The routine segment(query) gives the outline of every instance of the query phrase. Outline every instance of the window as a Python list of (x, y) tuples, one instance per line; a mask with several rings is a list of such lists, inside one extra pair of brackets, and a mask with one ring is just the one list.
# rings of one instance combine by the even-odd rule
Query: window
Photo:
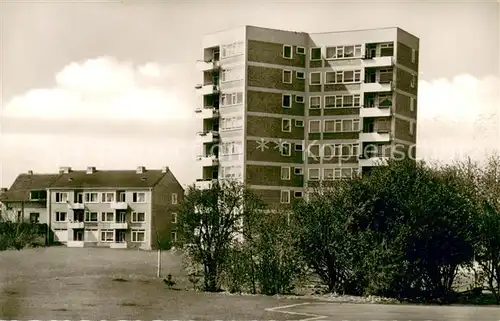
[(243, 53), (243, 42), (236, 42), (231, 44), (225, 45), (223, 45), (221, 49), (221, 57), (224, 58), (241, 54)]
[(282, 97), (282, 107), (285, 108), (291, 108), (291, 95), (287, 94), (283, 94)]
[(310, 48), (310, 60), (313, 61), (317, 60), (321, 60), (321, 49), (320, 47)]
[(303, 145), (301, 144), (296, 143), (295, 146), (295, 151), (303, 151)]
[(143, 230), (132, 230), (132, 242), (144, 242), (145, 240), (145, 231)]
[(304, 121), (302, 120), (295, 120), (295, 127), (304, 127)]
[(55, 202), (58, 203), (66, 203), (68, 200), (68, 193), (64, 192), (56, 192), (55, 195)]
[(290, 191), (288, 190), (282, 190), (281, 193), (280, 202), (283, 203), (290, 203)]
[(30, 213), (30, 223), (39, 223), (39, 219), (40, 215), (39, 213)]
[(109, 203), (114, 202), (115, 194), (112, 192), (101, 193), (101, 202), (104, 203)]
[(299, 79), (305, 79), (305, 73), (301, 71), (296, 71), (296, 78)]
[(415, 75), (412, 75), (412, 79), (410, 85), (412, 88), (415, 88), (417, 80)]
[(410, 121), (409, 124), (409, 133), (412, 137), (414, 135), (415, 127), (414, 129), (415, 125), (414, 121)]
[(227, 106), (231, 106), (239, 104), (242, 104), (243, 100), (243, 93), (241, 92), (236, 92), (234, 93), (229, 93), (221, 94), (220, 97), (220, 106), (224, 107)]
[(296, 53), (298, 54), (305, 55), (305, 48), (300, 46), (297, 46), (296, 49)]
[(173, 242), (177, 242), (177, 232), (173, 231), (175, 232), (171, 232), (171, 241)]
[(113, 222), (114, 220), (114, 213), (112, 212), (102, 212), (101, 215), (101, 222)]
[(177, 222), (177, 213), (173, 212), (175, 213), (172, 213), (172, 217), (171, 222), (172, 223), (176, 224)]
[(96, 212), (86, 212), (85, 215), (85, 221), (88, 222), (97, 222), (98, 220), (98, 213)]
[(321, 107), (321, 97), (319, 96), (311, 96), (310, 99), (309, 108), (312, 109), (320, 109)]
[(239, 142), (233, 141), (231, 142), (227, 142), (220, 144), (219, 149), (220, 156), (221, 155), (226, 156), (240, 154), (242, 151), (242, 142)]
[(98, 201), (98, 193), (97, 193), (91, 192), (93, 193), (85, 193), (85, 202), (88, 203), (97, 203)]
[(301, 167), (295, 167), (294, 170), (295, 175), (303, 175), (303, 168)]
[(319, 120), (310, 120), (309, 123), (309, 133), (320, 133), (321, 131), (321, 121)]
[(325, 99), (324, 106), (325, 109), (331, 108), (335, 108), (336, 106), (336, 97), (334, 96), (325, 96), (324, 99)]
[(145, 222), (145, 213), (143, 212), (133, 212), (132, 215), (132, 222)]
[(281, 155), (284, 156), (291, 156), (291, 144), (289, 143), (281, 143)]
[(311, 180), (315, 181), (319, 180), (320, 173), (320, 169), (316, 168), (310, 168), (309, 171), (308, 175), (308, 179)]
[(293, 57), (293, 53), (292, 46), (288, 45), (284, 45), (283, 48), (283, 58), (290, 59), (294, 58)]
[(283, 70), (282, 73), (282, 82), (287, 84), (291, 84), (292, 82), (292, 71), (290, 70)]
[(171, 198), (171, 203), (173, 204), (177, 204), (178, 202), (178, 197), (177, 193), (172, 193)]
[(114, 238), (114, 231), (112, 230), (101, 230), (101, 242), (113, 242)]
[(281, 180), (290, 180), (291, 176), (291, 168), (289, 167), (281, 167)]
[(347, 45), (343, 46), (339, 46), (327, 47), (326, 50), (326, 59), (359, 58), (362, 56), (361, 45)]
[(320, 155), (320, 145), (316, 144), (310, 144), (308, 148), (308, 157), (311, 157), (315, 159)]
[(324, 132), (328, 133), (335, 132), (335, 120), (325, 120), (324, 123)]
[(133, 195), (133, 203), (145, 203), (146, 201), (146, 196), (145, 192), (134, 192)]
[(413, 112), (414, 110), (414, 105), (415, 101), (414, 98), (411, 97), (410, 100), (410, 111)]
[(56, 212), (55, 215), (56, 213), (55, 221), (58, 222), (62, 222), (66, 221), (67, 213), (65, 212)]
[(118, 201), (121, 202), (126, 202), (126, 193), (124, 192), (119, 192), (118, 195)]
[(46, 200), (47, 192), (45, 191), (30, 191), (30, 200)]
[(332, 168), (325, 168), (323, 171), (323, 179), (326, 180), (333, 180), (334, 178), (334, 169)]
[(301, 191), (295, 191), (294, 193), (294, 197), (297, 198), (302, 198), (303, 196), (303, 192)]
[(282, 119), (282, 131), (285, 132), (291, 132), (291, 119)]
[(298, 103), (304, 103), (304, 96), (296, 95), (295, 98), (295, 102)]
[(321, 72), (311, 72), (310, 75), (310, 85), (320, 85), (321, 83)]
[(416, 62), (416, 50), (414, 49), (412, 49), (411, 56), (411, 62), (414, 63)]

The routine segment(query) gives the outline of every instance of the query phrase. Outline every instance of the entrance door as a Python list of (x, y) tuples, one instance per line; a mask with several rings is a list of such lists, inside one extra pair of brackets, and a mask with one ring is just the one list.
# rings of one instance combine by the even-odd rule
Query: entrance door
[(116, 217), (116, 222), (119, 223), (124, 223), (126, 220), (125, 215), (126, 217), (126, 213), (124, 212), (117, 212)]
[(125, 232), (123, 231), (117, 231), (116, 234), (116, 242), (125, 242)]
[(83, 241), (84, 237), (83, 236), (83, 231), (74, 231), (73, 236), (73, 240), (76, 241)]

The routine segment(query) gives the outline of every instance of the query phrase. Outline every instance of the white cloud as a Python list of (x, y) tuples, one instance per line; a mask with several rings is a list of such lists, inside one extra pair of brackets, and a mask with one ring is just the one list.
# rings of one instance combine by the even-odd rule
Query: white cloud
[(440, 79), (429, 82), (423, 81), (419, 82), (419, 90), (417, 152), (419, 158), (431, 160), (450, 161), (457, 158), (461, 158), (467, 155), (479, 159), (483, 158), (487, 153), (500, 148), (500, 79), (496, 77), (488, 77), (480, 79), (467, 75), (460, 75), (451, 80)]
[(55, 77), (57, 85), (53, 88), (32, 90), (22, 96), (18, 96), (5, 104), (3, 113), (4, 117), (21, 118), (54, 119), (126, 119), (161, 120), (186, 119), (192, 116), (192, 109), (180, 101), (179, 92), (172, 90), (165, 82), (169, 76), (169, 69), (158, 64), (150, 63), (140, 66), (135, 66), (129, 62), (122, 63), (111, 57), (103, 57), (82, 62), (72, 63), (62, 69)]

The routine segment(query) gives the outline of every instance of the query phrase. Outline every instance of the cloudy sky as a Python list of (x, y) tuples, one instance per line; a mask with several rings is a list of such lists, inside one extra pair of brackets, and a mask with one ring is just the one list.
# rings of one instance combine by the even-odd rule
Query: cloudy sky
[(316, 32), (398, 26), (421, 38), (418, 141), (420, 158), (448, 161), (458, 155), (468, 154), (477, 158), (500, 146), (499, 121), (500, 95), (500, 4), (496, 1), (455, 2), (413, 1), (362, 2), (318, 1), (240, 1), (111, 0), (95, 1), (20, 1), (0, 0), (0, 102), (0, 186), (9, 186), (18, 173), (31, 169), (37, 172), (54, 172), (61, 166), (80, 168), (95, 166), (102, 169), (169, 166), (183, 184), (190, 184), (198, 175), (195, 165), (196, 146), (194, 140), (198, 123), (192, 115), (198, 101), (194, 87), (199, 78), (194, 62), (201, 57), (201, 38), (203, 34), (247, 24), (265, 27), (308, 32)]

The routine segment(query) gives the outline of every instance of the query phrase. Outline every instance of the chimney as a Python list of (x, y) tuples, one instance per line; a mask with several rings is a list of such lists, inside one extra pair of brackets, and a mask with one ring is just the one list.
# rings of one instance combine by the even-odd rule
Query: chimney
[(28, 170), (27, 174), (28, 172), (28, 175), (33, 175), (33, 171), (32, 170)]
[(67, 174), (71, 172), (71, 167), (64, 166), (59, 168), (59, 173), (62, 174)]
[(169, 167), (168, 166), (164, 166), (163, 168), (162, 166), (162, 173), (167, 173), (169, 171)]
[(143, 166), (138, 166), (136, 170), (136, 173), (139, 174), (143, 174), (146, 170), (147, 169)]
[(90, 166), (88, 167), (87, 168), (86, 172), (87, 174), (91, 174), (95, 173), (96, 169), (95, 167)]

